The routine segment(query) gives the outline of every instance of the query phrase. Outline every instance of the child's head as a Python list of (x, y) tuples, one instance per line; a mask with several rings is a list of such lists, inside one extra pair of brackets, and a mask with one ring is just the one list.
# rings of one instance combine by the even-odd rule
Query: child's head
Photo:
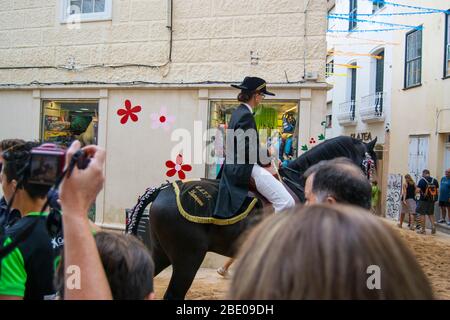
[(377, 186), (378, 184), (376, 180), (373, 180), (372, 183), (373, 186)]

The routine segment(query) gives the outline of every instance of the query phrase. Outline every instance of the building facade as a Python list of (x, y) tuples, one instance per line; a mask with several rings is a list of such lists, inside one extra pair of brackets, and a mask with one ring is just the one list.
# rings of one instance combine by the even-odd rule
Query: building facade
[[(381, 187), (386, 184), (389, 144), (388, 133), (391, 120), (391, 97), (393, 50), (396, 44), (393, 40), (393, 32), (379, 32), (374, 30), (385, 28), (383, 24), (378, 24), (374, 22), (392, 23), (394, 19), (390, 15), (398, 9), (378, 1), (356, 0), (347, 1), (337, 0), (329, 8), (329, 15), (327, 39), (328, 54), (326, 76), (328, 81), (334, 88), (328, 92), (327, 112), (329, 137), (342, 135), (351, 136), (367, 143), (377, 138), (378, 174), (376, 179)], [(385, 196), (386, 187), (382, 187), (383, 194), (381, 198)], [(380, 214), (383, 209), (381, 205)]]
[[(405, 16), (397, 18), (395, 22), (422, 28), (412, 28), (408, 30), (395, 32), (394, 41), (402, 44), (395, 48), (392, 72), (393, 76), (392, 87), (392, 117), (390, 146), (392, 155), (395, 151), (396, 157), (391, 157), (389, 165), (389, 172), (395, 174), (403, 174), (410, 173), (417, 180), (421, 175), (423, 169), (430, 169), (432, 176), (440, 179), (444, 174), (444, 170), (450, 167), (450, 37), (449, 11), (430, 14)], [(450, 1), (427, 1), (417, 0), (413, 5), (439, 9), (444, 11), (450, 9)], [(409, 4), (406, 0), (398, 3)]]
[[(283, 123), (288, 116), (295, 119), (295, 130), (286, 134), (295, 137), (292, 157), (301, 153), (300, 146), (312, 137), (322, 134), (328, 85), (325, 81), (326, 33), (326, 0), (258, 0), (254, 1), (228, 0), (33, 0), (25, 1), (1, 0), (0, 8), (0, 139), (9, 138), (37, 139), (67, 145), (76, 138), (88, 143), (96, 143), (107, 150), (105, 187), (95, 203), (95, 221), (105, 227), (122, 229), (125, 218), (125, 209), (132, 207), (141, 193), (149, 186), (158, 186), (168, 179), (166, 161), (175, 161), (177, 153), (183, 154), (183, 162), (192, 165), (192, 170), (186, 173), (187, 178), (213, 177), (220, 163), (220, 157), (216, 155), (212, 164), (205, 163), (197, 151), (210, 154), (211, 137), (203, 136), (206, 129), (223, 130), (236, 102), (237, 91), (229, 85), (241, 81), (247, 75), (259, 76), (267, 80), (269, 88), (276, 93), (276, 97), (266, 97), (261, 113), (272, 114), (273, 124), (269, 129), (283, 131)], [(191, 135), (193, 143), (187, 144), (180, 140), (182, 135)]]

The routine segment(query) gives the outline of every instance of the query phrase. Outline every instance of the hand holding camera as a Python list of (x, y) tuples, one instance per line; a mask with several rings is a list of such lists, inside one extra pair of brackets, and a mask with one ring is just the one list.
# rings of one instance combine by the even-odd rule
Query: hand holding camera
[(105, 159), (105, 151), (97, 146), (87, 146), (80, 150), (80, 141), (75, 141), (68, 150), (65, 161), (67, 170), (67, 174), (60, 187), (60, 200), (64, 214), (75, 214), (82, 217), (87, 218), (86, 214), (103, 186), (104, 179), (103, 170)]

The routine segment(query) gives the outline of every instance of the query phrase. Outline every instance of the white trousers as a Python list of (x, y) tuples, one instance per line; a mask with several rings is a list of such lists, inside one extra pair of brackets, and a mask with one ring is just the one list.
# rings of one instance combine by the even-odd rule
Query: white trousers
[(268, 171), (256, 164), (253, 167), (251, 176), (254, 180), (256, 185), (256, 189), (272, 204), (276, 213), (293, 207), (295, 206), (295, 202), (293, 198), (285, 188), (281, 182), (271, 175)]

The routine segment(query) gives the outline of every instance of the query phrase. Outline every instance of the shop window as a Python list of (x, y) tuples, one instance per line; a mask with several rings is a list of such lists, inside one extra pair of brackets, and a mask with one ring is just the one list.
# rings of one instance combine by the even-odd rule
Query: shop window
[[(297, 102), (268, 102), (259, 106), (254, 110), (255, 114), (255, 121), (260, 132), (260, 142), (263, 147), (273, 147), (277, 150), (279, 158), (286, 163), (298, 156), (298, 129), (299, 119)], [(224, 160), (226, 143), (225, 138), (225, 131), (230, 120), (232, 112), (240, 105), (237, 101), (212, 101), (210, 105), (209, 124), (210, 133), (212, 133), (208, 138), (207, 147), (208, 157), (214, 161), (207, 162), (206, 177), (212, 179), (216, 177)]]
[(75, 22), (76, 20), (83, 21), (108, 20), (111, 20), (112, 16), (112, 0), (62, 0), (62, 22)]
[(83, 102), (59, 101), (44, 101), (43, 103), (41, 140), (45, 142), (50, 142), (55, 143), (64, 147), (68, 147), (74, 140), (80, 140), (83, 145), (93, 144), (97, 144), (98, 130), (98, 102), (93, 101)]
[[(41, 141), (55, 143), (66, 149), (75, 140), (82, 142), (82, 145), (97, 144), (98, 140), (98, 102), (94, 101), (78, 102), (66, 101), (43, 101), (42, 109), (41, 132)], [(95, 202), (90, 209), (88, 215), (91, 220), (95, 222)]]

